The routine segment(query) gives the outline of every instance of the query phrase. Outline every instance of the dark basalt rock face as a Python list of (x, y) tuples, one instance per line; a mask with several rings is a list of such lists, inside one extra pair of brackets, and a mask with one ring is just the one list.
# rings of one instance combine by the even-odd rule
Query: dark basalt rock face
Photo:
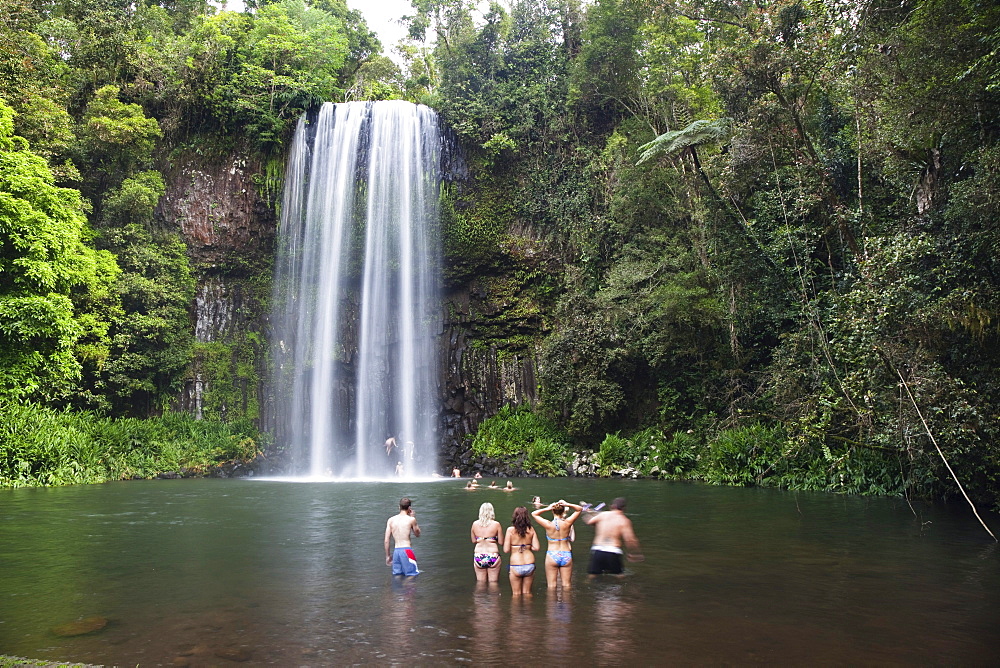
[(238, 151), (227, 155), (206, 156), (189, 153), (180, 155), (164, 171), (167, 190), (157, 206), (156, 220), (163, 228), (180, 234), (188, 249), (188, 257), (197, 281), (195, 300), (190, 309), (197, 352), (174, 408), (196, 415), (222, 419), (246, 417), (262, 419), (257, 407), (265, 402), (263, 379), (267, 378), (267, 327), (269, 286), (259, 279), (268, 273), (274, 259), (277, 218), (269, 200), (261, 191), (262, 174), (265, 166)]
[(171, 228), (179, 230), (187, 245), (192, 264), (201, 270), (213, 269), (230, 273), (249, 265), (269, 266), (273, 257), (277, 220), (272, 208), (259, 192), (254, 177), (264, 171), (263, 166), (240, 154), (209, 159), (189, 154), (175, 162), (166, 173), (167, 190), (157, 206), (157, 217)]
[(466, 453), (468, 446), (466, 435), (473, 434), (482, 422), (496, 413), (505, 405), (534, 404), (538, 400), (536, 376), (536, 360), (532, 351), (511, 351), (500, 349), (495, 345), (482, 346), (476, 337), (476, 323), (472, 310), (460, 310), (463, 305), (468, 306), (470, 301), (467, 293), (452, 294), (452, 318), (446, 322), (441, 340), (442, 368), (440, 385), (441, 391), (441, 430), (442, 452), (445, 468), (450, 470), (450, 463), (459, 463), (461, 459), (455, 459), (455, 452)]

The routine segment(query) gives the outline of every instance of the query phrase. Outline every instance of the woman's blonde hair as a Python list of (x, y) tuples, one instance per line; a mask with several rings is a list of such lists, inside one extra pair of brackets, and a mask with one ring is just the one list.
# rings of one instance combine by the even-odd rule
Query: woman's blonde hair
[(485, 527), (489, 525), (490, 522), (494, 521), (495, 517), (495, 513), (493, 505), (489, 502), (485, 502), (480, 506), (479, 517), (479, 521), (481, 525)]

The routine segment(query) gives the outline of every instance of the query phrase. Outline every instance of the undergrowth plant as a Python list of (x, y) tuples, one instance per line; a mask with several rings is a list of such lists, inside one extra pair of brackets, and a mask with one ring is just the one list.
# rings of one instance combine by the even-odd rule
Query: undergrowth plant
[(700, 474), (704, 480), (717, 484), (748, 485), (760, 484), (763, 480), (773, 474), (775, 464), (781, 457), (781, 447), (784, 436), (783, 430), (759, 424), (721, 431), (709, 445), (701, 461)]
[(614, 472), (637, 468), (643, 453), (635, 445), (634, 441), (623, 437), (618, 433), (606, 435), (599, 448), (596, 458), (599, 476), (609, 476)]
[(642, 434), (649, 434), (642, 439), (648, 442), (649, 453), (641, 469), (642, 474), (666, 478), (682, 479), (687, 478), (696, 467), (698, 463), (703, 442), (699, 436), (691, 432), (675, 432), (670, 439), (666, 439), (658, 429), (648, 429), (636, 436), (637, 439)]
[(551, 422), (533, 412), (527, 407), (517, 407), (503, 406), (497, 414), (482, 423), (472, 443), (472, 450), (479, 455), (484, 455), (504, 465), (522, 466), (526, 472), (547, 475), (565, 475), (567, 458), (566, 436)]
[(172, 413), (146, 420), (104, 418), (88, 412), (59, 411), (30, 404), (0, 401), (0, 486), (14, 487), (89, 483), (136, 478), (150, 478), (164, 472), (187, 471), (193, 473), (204, 473), (213, 466), (226, 462), (253, 460), (259, 453), (259, 434), (248, 421), (232, 425), (213, 421), (199, 421), (186, 414)]

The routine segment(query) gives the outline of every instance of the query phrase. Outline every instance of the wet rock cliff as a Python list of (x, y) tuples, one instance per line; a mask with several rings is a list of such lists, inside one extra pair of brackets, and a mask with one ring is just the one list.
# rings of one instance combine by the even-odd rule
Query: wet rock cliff
[(180, 232), (187, 245), (189, 258), (198, 282), (191, 314), (195, 353), (176, 406), (197, 416), (229, 420), (250, 419), (262, 424), (265, 420), (267, 364), (267, 316), (269, 307), (270, 279), (277, 226), (272, 194), (266, 193), (266, 166), (240, 151), (208, 157), (190, 152), (175, 159), (165, 170), (167, 189), (157, 208), (157, 221)]
[(446, 276), (450, 276), (444, 298), (445, 317), (442, 341), (442, 454), (445, 465), (466, 471), (486, 465), (485, 459), (475, 457), (470, 449), (471, 437), (484, 420), (494, 415), (505, 405), (535, 404), (538, 400), (538, 355), (540, 343), (549, 326), (547, 318), (552, 309), (545, 290), (556, 273), (558, 262), (529, 226), (508, 222), (502, 228), (486, 260), (470, 267), (446, 267)]

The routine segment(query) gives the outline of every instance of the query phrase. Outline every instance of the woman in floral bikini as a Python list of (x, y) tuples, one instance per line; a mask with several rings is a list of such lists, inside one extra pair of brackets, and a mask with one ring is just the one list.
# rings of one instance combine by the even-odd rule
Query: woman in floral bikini
[(495, 520), (495, 512), (492, 503), (486, 502), (481, 505), (479, 513), (479, 519), (473, 522), (471, 529), (471, 540), (475, 544), (474, 553), (474, 571), (478, 582), (497, 583), (499, 579), (501, 560), (499, 545), (503, 535), (503, 529), (500, 523)]

